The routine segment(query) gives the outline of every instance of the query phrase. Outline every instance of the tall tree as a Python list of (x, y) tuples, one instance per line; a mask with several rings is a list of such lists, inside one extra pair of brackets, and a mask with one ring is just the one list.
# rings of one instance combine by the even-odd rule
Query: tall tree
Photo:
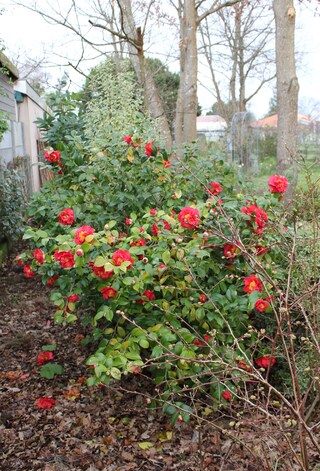
[(180, 148), (183, 142), (191, 142), (196, 139), (197, 134), (196, 127), (196, 122), (198, 106), (197, 99), (198, 61), (198, 56), (197, 33), (199, 26), (208, 16), (218, 12), (222, 9), (239, 3), (242, 0), (230, 0), (226, 1), (216, 0), (210, 2), (210, 6), (206, 6), (207, 0), (170, 0), (171, 5), (174, 6), (179, 17), (180, 31), (180, 85), (177, 103), (177, 121), (175, 137), (175, 143)]
[[(81, 39), (82, 48), (78, 48), (80, 55), (79, 59), (74, 63), (68, 62), (71, 66), (80, 71), (82, 61), (88, 52), (88, 47), (97, 54), (102, 55), (113, 53), (115, 58), (119, 60), (123, 57), (124, 51), (126, 46), (131, 62), (144, 95), (146, 111), (159, 122), (163, 143), (170, 149), (172, 145), (172, 138), (168, 121), (152, 74), (145, 62), (145, 39), (152, 9), (156, 7), (155, 0), (149, 0), (138, 6), (137, 10), (140, 12), (139, 25), (136, 21), (136, 16), (133, 10), (133, 0), (98, 0), (82, 4), (71, 0), (67, 0), (58, 4), (47, 1), (40, 4), (35, 0), (30, 1), (24, 0), (14, 0), (15, 4), (26, 8), (39, 14), (48, 22), (63, 26), (76, 35)], [(99, 30), (101, 35), (96, 35)]]
[(206, 18), (200, 26), (200, 30), (202, 42), (201, 50), (205, 57), (208, 64), (213, 86), (213, 92), (220, 115), (228, 122), (236, 112), (246, 111), (248, 104), (264, 85), (275, 78), (274, 61), (274, 51), (272, 42), (274, 31), (273, 25), (274, 19), (269, 5), (258, 0), (243, 0), (231, 8), (224, 8), (215, 15)]
[(275, 42), (276, 56), (277, 98), (278, 122), (277, 157), (277, 170), (280, 174), (285, 172), (292, 164), (292, 158), (295, 158), (297, 151), (297, 121), (299, 85), (296, 73), (295, 58), (295, 25), (296, 13), (293, 0), (273, 0), (273, 9), (275, 18), (276, 32)]

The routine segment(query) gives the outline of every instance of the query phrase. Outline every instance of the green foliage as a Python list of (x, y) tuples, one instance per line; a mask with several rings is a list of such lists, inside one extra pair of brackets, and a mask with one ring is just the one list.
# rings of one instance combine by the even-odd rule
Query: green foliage
[[(254, 302), (277, 292), (283, 281), (287, 259), (281, 255), (280, 243), (287, 235), (278, 232), (279, 218), (274, 209), (278, 202), (278, 196), (268, 195), (256, 197), (237, 179), (232, 169), (214, 156), (207, 155), (202, 160), (196, 147), (187, 147), (182, 162), (172, 159), (171, 167), (166, 166), (169, 155), (154, 142), (150, 158), (145, 153), (145, 143), (134, 134), (131, 144), (114, 142), (104, 151), (70, 157), (66, 151), (62, 152), (63, 174), (55, 177), (31, 203), (30, 214), (34, 226), (25, 231), (25, 239), (44, 252), (45, 263), (40, 264), (33, 258), (30, 266), (42, 276), (44, 284), (57, 276), (51, 299), (57, 309), (54, 320), (59, 323), (79, 322), (90, 328), (91, 334), (85, 341), (95, 343), (97, 351), (87, 360), (94, 374), (89, 380), (89, 384), (107, 383), (148, 369), (161, 389), (163, 401), (180, 392), (185, 384), (191, 387), (209, 389), (215, 408), (225, 400), (221, 395), (225, 387), (234, 392), (248, 376), (236, 366), (241, 360), (254, 369), (256, 356), (269, 354), (271, 349), (269, 336), (274, 330), (274, 321), (267, 322), (272, 310), (257, 316), (257, 325), (270, 329), (264, 338), (249, 326), (256, 323), (250, 316), (257, 315)], [(259, 256), (264, 284), (263, 292), (244, 293), (244, 278), (254, 273), (249, 261), (256, 256), (257, 244), (268, 248), (268, 253)], [(240, 211), (250, 200), (269, 213), (269, 226), (260, 232), (249, 217)], [(200, 220), (190, 228), (182, 226), (178, 215), (183, 207), (198, 211)], [(65, 208), (74, 209), (75, 221), (71, 226), (58, 223), (59, 213)], [(96, 231), (79, 242), (76, 238), (76, 228), (90, 225)], [(60, 252), (67, 252), (75, 260), (65, 269), (57, 257)], [(125, 250), (130, 259), (117, 264), (113, 258), (117, 250)], [(222, 184), (222, 191), (216, 197), (208, 191), (213, 180)], [(181, 415), (183, 420), (188, 421), (189, 411), (179, 412), (179, 408), (172, 413), (174, 422)], [(230, 257), (225, 251), (227, 243), (235, 246), (236, 254)], [(236, 383), (226, 372), (235, 367)], [(273, 355), (283, 355), (278, 347)], [(76, 302), (67, 298), (77, 294)], [(104, 287), (108, 294), (102, 295)]]
[(47, 344), (49, 345), (45, 345), (41, 347), (43, 351), (55, 351), (56, 349), (56, 344)]
[(85, 92), (87, 100), (84, 120), (85, 124), (85, 135), (91, 145), (103, 148), (108, 145), (117, 138), (122, 137), (128, 130), (128, 122), (134, 131), (138, 131), (140, 137), (145, 137), (154, 133), (155, 124), (149, 117), (143, 117), (141, 112), (143, 108), (143, 98), (137, 85), (135, 79), (134, 74), (129, 68), (128, 64), (125, 60), (118, 65), (111, 58), (93, 69), (87, 82)]
[(19, 174), (16, 170), (11, 170), (7, 169), (2, 171), (0, 167), (0, 239), (4, 238), (12, 242), (18, 239), (22, 232), (23, 216), (25, 207), (25, 203), (22, 186), (22, 180)]
[(40, 376), (49, 379), (53, 379), (56, 375), (60, 375), (64, 374), (64, 370), (62, 366), (54, 363), (49, 362), (45, 364), (40, 368)]
[(46, 102), (53, 114), (45, 112), (43, 118), (37, 118), (36, 122), (39, 128), (44, 134), (44, 139), (47, 146), (51, 146), (58, 150), (62, 150), (66, 146), (72, 146), (72, 148), (81, 149), (83, 146), (82, 132), (83, 134), (83, 116), (81, 107), (82, 103), (82, 95), (78, 93), (74, 93), (58, 91), (48, 94), (46, 98)]
[(7, 117), (4, 113), (0, 111), (0, 143), (4, 135), (8, 130), (9, 129), (9, 125), (8, 122)]

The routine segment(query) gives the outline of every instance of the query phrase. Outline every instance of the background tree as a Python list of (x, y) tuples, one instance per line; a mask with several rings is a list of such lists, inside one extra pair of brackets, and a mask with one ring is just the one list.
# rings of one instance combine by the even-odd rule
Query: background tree
[(295, 58), (295, 26), (296, 12), (294, 6), (293, 0), (273, 0), (273, 9), (275, 17), (276, 33), (275, 45), (276, 55), (277, 95), (278, 121), (277, 160), (277, 170), (280, 174), (285, 173), (292, 164), (297, 152), (297, 121), (299, 85), (296, 73)]
[(174, 127), (175, 111), (179, 87), (179, 75), (170, 71), (167, 66), (161, 60), (154, 58), (148, 58), (146, 59), (146, 63), (154, 77), (154, 80), (158, 89), (159, 94), (163, 104), (165, 114), (169, 123), (172, 134), (174, 131)]
[(27, 80), (34, 90), (40, 95), (44, 95), (46, 91), (50, 88), (50, 83), (51, 77), (47, 70), (48, 63), (46, 59), (47, 53), (45, 50), (39, 57), (31, 57), (30, 53), (22, 49), (19, 49), (11, 54), (13, 63), (15, 64), (19, 71), (19, 79), (23, 80)]
[(274, 54), (272, 41), (274, 32), (273, 27), (273, 16), (268, 5), (258, 0), (243, 0), (229, 8), (224, 8), (218, 11), (216, 15), (207, 16), (200, 25), (201, 41), (201, 50), (209, 67), (217, 109), (217, 113), (229, 123), (235, 113), (247, 110), (247, 105), (257, 94), (265, 84), (275, 79), (274, 60)]
[(206, 0), (170, 0), (171, 5), (175, 8), (179, 19), (180, 37), (180, 84), (177, 103), (176, 114), (176, 123), (175, 142), (178, 147), (181, 147), (182, 142), (191, 142), (196, 139), (197, 134), (196, 127), (196, 121), (198, 106), (197, 91), (198, 69), (198, 56), (197, 33), (200, 24), (209, 16), (218, 12), (222, 9), (239, 3), (240, 0), (235, 0), (223, 1), (215, 0), (209, 5)]

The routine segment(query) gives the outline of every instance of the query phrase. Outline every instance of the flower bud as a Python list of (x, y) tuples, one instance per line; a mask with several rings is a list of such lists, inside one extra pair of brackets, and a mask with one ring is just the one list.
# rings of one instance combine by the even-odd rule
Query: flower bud
[(82, 249), (77, 249), (76, 251), (76, 255), (80, 257), (81, 255), (82, 257), (84, 253)]

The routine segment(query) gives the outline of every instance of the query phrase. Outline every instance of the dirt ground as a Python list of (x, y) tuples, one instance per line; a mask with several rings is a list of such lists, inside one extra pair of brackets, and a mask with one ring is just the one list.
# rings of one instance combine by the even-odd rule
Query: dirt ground
[[(82, 470), (139, 471), (168, 470), (191, 471), (195, 470), (258, 471), (273, 469), (268, 462), (277, 461), (280, 446), (284, 447), (277, 469), (302, 469), (286, 457), (288, 449), (275, 438), (267, 440), (252, 427), (237, 434), (242, 443), (236, 443), (214, 427), (214, 423), (227, 429), (230, 419), (226, 412), (211, 419), (211, 424), (200, 424), (195, 421), (171, 425), (169, 417), (162, 415), (161, 410), (151, 411), (145, 401), (145, 393), (152, 394), (152, 385), (136, 375), (123, 381), (114, 388), (87, 387), (86, 382), (89, 372), (85, 362), (90, 348), (80, 343), (85, 333), (79, 325), (68, 326), (54, 325), (52, 319), (54, 310), (49, 301), (49, 288), (44, 287), (38, 279), (26, 279), (21, 269), (14, 264), (12, 255), (0, 269), (0, 469), (7, 471), (42, 470), (47, 471)], [(42, 352), (41, 346), (55, 344), (54, 361), (63, 366), (65, 373), (50, 380), (39, 375), (38, 355)], [(52, 397), (56, 401), (53, 408), (46, 410), (37, 407), (37, 400), (42, 397)]]

